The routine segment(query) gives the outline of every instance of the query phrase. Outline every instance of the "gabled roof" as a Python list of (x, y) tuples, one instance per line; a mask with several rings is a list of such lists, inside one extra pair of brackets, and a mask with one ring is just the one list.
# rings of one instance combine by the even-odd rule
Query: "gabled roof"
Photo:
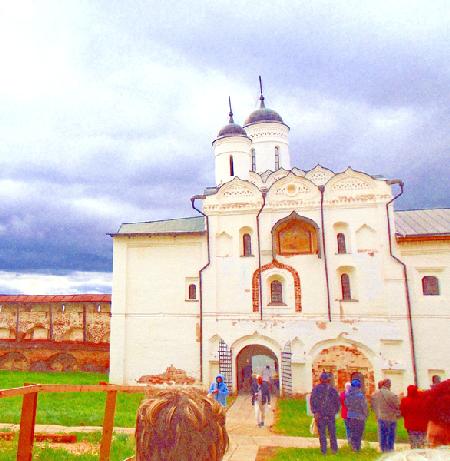
[(396, 235), (400, 237), (417, 236), (427, 236), (450, 235), (450, 209), (446, 208), (438, 208), (436, 209), (408, 210), (395, 212), (395, 217)]
[(110, 234), (111, 236), (145, 234), (167, 235), (182, 234), (200, 234), (205, 232), (205, 219), (204, 216), (192, 217), (164, 220), (136, 223), (123, 223), (116, 234)]
[(101, 303), (99, 302), (107, 303), (111, 302), (111, 294), (76, 294), (74, 295), (0, 295), (0, 303), (72, 303)]

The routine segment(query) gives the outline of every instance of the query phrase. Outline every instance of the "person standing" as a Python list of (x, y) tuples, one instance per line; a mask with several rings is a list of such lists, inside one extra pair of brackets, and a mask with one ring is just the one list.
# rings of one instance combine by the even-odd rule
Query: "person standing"
[(351, 381), (351, 387), (345, 399), (345, 404), (347, 407), (347, 419), (349, 427), (350, 437), (350, 443), (352, 450), (357, 452), (361, 450), (361, 441), (365, 426), (365, 423), (368, 416), (368, 408), (365, 396), (361, 390), (361, 382), (358, 378)]
[(227, 386), (224, 381), (224, 376), (221, 374), (217, 374), (215, 381), (211, 385), (208, 394), (213, 396), (216, 401), (224, 407), (226, 406), (226, 398), (229, 393)]
[(338, 449), (336, 434), (336, 426), (335, 417), (340, 408), (340, 401), (338, 392), (331, 385), (332, 374), (324, 372), (320, 376), (320, 383), (313, 388), (310, 401), (312, 411), (318, 427), (321, 450), (322, 454), (327, 454), (327, 441), (326, 430), (328, 429), (330, 440), (331, 452), (336, 453)]
[(350, 445), (350, 432), (347, 418), (348, 410), (345, 404), (345, 400), (349, 392), (351, 387), (351, 383), (346, 381), (345, 386), (345, 390), (340, 394), (341, 414), (341, 418), (343, 419), (345, 426), (347, 439)]
[(419, 393), (417, 386), (413, 385), (409, 385), (407, 388), (407, 396), (402, 399), (400, 405), (400, 410), (404, 420), (404, 426), (408, 433), (411, 448), (423, 448), (425, 444), (428, 419), (425, 409), (425, 399), (423, 393)]
[(441, 383), (441, 377), (438, 375), (433, 375), (432, 378), (432, 382), (430, 388), (431, 389), (432, 389), (437, 385)]
[(371, 402), (372, 407), (376, 415), (378, 422), (378, 432), (380, 449), (383, 452), (393, 451), (396, 432), (397, 420), (401, 415), (400, 410), (399, 399), (391, 390), (391, 381), (388, 378), (381, 383), (381, 389), (372, 395)]
[(432, 389), (425, 392), (425, 408), (428, 419), (427, 434), (428, 445), (431, 447), (437, 447), (443, 445), (450, 445), (450, 378), (442, 382), (435, 385)]
[(265, 394), (268, 406), (270, 406), (271, 401), (271, 397), (270, 393), (271, 389), (271, 373), (270, 366), (266, 365), (262, 372), (262, 379), (263, 393)]
[(267, 397), (264, 392), (263, 387), (264, 389), (263, 383), (264, 384), (261, 376), (257, 376), (256, 380), (253, 381), (252, 386), (252, 404), (254, 407), (255, 412), (255, 416), (258, 427), (264, 426), (265, 416), (265, 406), (267, 402)]

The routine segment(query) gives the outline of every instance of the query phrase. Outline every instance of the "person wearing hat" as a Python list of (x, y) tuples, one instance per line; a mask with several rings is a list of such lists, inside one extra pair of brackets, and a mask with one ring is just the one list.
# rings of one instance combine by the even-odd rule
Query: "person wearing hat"
[(345, 404), (347, 407), (347, 418), (350, 431), (350, 444), (353, 451), (360, 451), (361, 447), (361, 441), (365, 426), (365, 423), (368, 416), (368, 407), (366, 398), (361, 389), (361, 382), (358, 378), (351, 381), (351, 386), (348, 394), (345, 399)]
[(382, 452), (394, 451), (394, 446), (396, 433), (397, 419), (401, 416), (399, 399), (391, 390), (391, 383), (390, 379), (385, 379), (379, 384), (381, 385), (380, 390), (374, 393), (371, 398), (371, 404), (377, 418), (378, 424), (378, 432), (380, 448)]
[(335, 418), (340, 408), (340, 401), (338, 392), (331, 385), (332, 374), (324, 372), (320, 375), (320, 383), (313, 388), (310, 401), (312, 411), (317, 424), (319, 434), (320, 444), (322, 454), (327, 454), (327, 443), (326, 430), (328, 429), (330, 440), (331, 452), (336, 453), (338, 449), (336, 434), (336, 425)]

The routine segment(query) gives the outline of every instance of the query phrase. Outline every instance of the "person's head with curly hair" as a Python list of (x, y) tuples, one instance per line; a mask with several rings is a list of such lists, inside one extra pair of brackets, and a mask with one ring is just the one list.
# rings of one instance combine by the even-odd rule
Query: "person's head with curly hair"
[(161, 391), (142, 402), (137, 412), (136, 429), (136, 461), (220, 461), (228, 448), (229, 439), (225, 427), (225, 413), (223, 407), (197, 390), (176, 390), (172, 389)]

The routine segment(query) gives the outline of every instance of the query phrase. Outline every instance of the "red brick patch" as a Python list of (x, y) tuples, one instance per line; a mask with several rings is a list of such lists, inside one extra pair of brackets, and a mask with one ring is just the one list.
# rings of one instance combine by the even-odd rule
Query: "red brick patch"
[[(300, 279), (297, 271), (292, 267), (288, 265), (281, 263), (274, 258), (273, 261), (261, 267), (261, 273), (269, 269), (276, 268), (286, 270), (290, 272), (293, 278), (294, 282), (295, 306), (295, 312), (301, 312), (301, 290)], [(254, 273), (252, 279), (252, 296), (253, 312), (259, 312), (259, 281), (260, 269), (257, 269)]]

